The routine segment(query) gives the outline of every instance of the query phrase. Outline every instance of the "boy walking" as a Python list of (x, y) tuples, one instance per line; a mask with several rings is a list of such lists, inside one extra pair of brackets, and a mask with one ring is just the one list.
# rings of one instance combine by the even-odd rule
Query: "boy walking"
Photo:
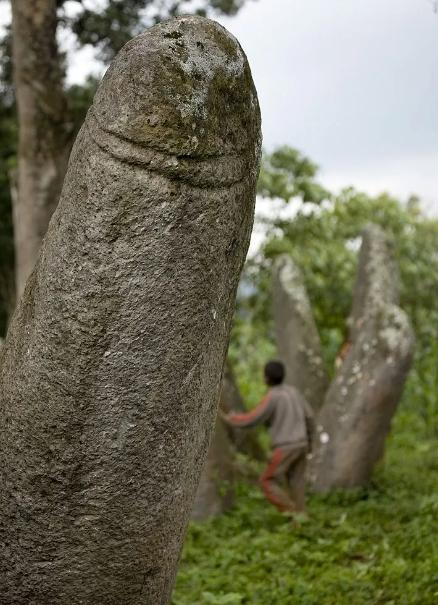
[(249, 428), (262, 424), (268, 425), (273, 449), (269, 464), (260, 478), (262, 489), (267, 499), (282, 512), (305, 512), (306, 463), (314, 427), (313, 412), (306, 400), (295, 388), (284, 384), (285, 369), (280, 361), (269, 361), (264, 368), (265, 382), (270, 388), (267, 394), (256, 408), (250, 412), (242, 414), (231, 413), (223, 417), (226, 422), (234, 427)]

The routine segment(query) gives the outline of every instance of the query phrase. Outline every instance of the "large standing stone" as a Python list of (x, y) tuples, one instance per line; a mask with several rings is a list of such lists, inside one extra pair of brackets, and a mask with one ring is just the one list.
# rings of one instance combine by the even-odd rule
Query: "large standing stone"
[(390, 243), (381, 229), (371, 224), (364, 231), (351, 320), (352, 346), (328, 392), (317, 421), (311, 477), (315, 491), (364, 485), (370, 478), (373, 468), (381, 456), (392, 418), (397, 407), (412, 362), (414, 338), (408, 317), (398, 306), (398, 276)]
[(273, 311), (279, 355), (286, 367), (286, 381), (297, 388), (305, 397), (316, 411), (321, 407), (328, 387), (328, 378), (323, 359), (321, 342), (301, 272), (290, 256), (284, 254), (277, 258), (274, 264), (273, 295)]
[(237, 41), (218, 24), (192, 16), (166, 22), (135, 38), (124, 47), (106, 74), (73, 149), (60, 203), (53, 217), (38, 262), (13, 319), (2, 356), (0, 387), (0, 549), (0, 595), (4, 605), (156, 605), (168, 603), (189, 514), (213, 427), (236, 290), (251, 231), (260, 149), (260, 119), (257, 98), (246, 58)]

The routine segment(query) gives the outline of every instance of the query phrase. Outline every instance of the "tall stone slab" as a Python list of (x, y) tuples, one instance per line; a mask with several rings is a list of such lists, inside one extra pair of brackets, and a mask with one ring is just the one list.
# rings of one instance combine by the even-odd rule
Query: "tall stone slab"
[(300, 270), (289, 255), (284, 254), (278, 257), (274, 263), (273, 280), (273, 312), (279, 355), (286, 368), (286, 382), (298, 388), (315, 410), (321, 409), (329, 383), (322, 353), (321, 343), (302, 275)]
[(368, 224), (363, 231), (360, 255), (355, 285), (353, 293), (353, 304), (348, 322), (350, 330), (349, 338), (352, 343), (357, 339), (361, 331), (365, 326), (367, 317), (372, 309), (380, 304), (382, 300), (388, 305), (397, 305), (399, 301), (399, 292), (400, 284), (398, 267), (395, 261), (393, 250), (393, 242), (388, 238), (380, 227), (374, 224)]
[(344, 488), (364, 485), (370, 478), (375, 465), (382, 455), (386, 438), (412, 362), (414, 343), (414, 335), (407, 316), (398, 306), (398, 275), (393, 255), (391, 243), (380, 228), (370, 224), (364, 231), (351, 319), (351, 348), (328, 392), (323, 407), (318, 415), (311, 472), (311, 480), (316, 491), (326, 491), (333, 488)]
[(0, 596), (7, 605), (161, 605), (168, 603), (190, 511), (213, 427), (236, 290), (251, 232), (261, 142), (259, 107), (247, 60), (237, 41), (219, 25), (203, 18), (185, 17), (155, 27), (126, 44), (106, 73), (73, 150), (59, 206), (52, 219), (38, 261), (13, 318), (2, 354), (0, 385)]

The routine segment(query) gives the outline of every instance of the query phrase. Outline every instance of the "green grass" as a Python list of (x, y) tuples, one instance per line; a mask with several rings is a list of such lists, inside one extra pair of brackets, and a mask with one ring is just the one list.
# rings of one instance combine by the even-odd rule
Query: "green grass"
[(309, 496), (310, 519), (296, 528), (264, 500), (256, 486), (239, 485), (235, 509), (229, 513), (203, 524), (192, 524), (187, 537), (173, 598), (172, 605), (430, 605), (438, 605), (438, 465), (437, 442), (420, 439), (416, 435), (424, 434), (418, 420), (413, 415), (399, 414), (388, 447), (384, 462), (367, 489), (332, 493), (323, 497)]

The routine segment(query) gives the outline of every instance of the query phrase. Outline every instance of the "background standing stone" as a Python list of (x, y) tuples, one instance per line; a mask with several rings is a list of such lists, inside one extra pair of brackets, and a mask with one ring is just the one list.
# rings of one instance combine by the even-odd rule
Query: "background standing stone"
[(316, 411), (322, 406), (329, 383), (322, 352), (320, 337), (317, 329), (301, 272), (290, 256), (283, 254), (276, 261), (274, 267), (273, 292), (273, 311), (279, 355), (286, 367), (286, 381), (297, 388), (305, 397)]
[[(235, 428), (223, 422), (218, 415), (216, 421), (215, 430), (210, 446), (206, 462), (199, 485), (192, 512), (192, 519), (196, 521), (202, 521), (230, 509), (234, 501), (234, 484), (236, 480), (242, 477), (242, 467), (236, 459), (236, 452), (240, 452), (255, 460), (264, 460), (266, 455), (258, 439), (256, 429), (251, 430)], [(245, 412), (245, 406), (233, 373), (230, 362), (227, 360), (225, 364), (219, 403), (220, 410), (227, 414), (231, 412)]]
[(394, 260), (391, 243), (381, 229), (374, 225), (370, 225), (364, 230), (351, 318), (351, 348), (328, 392), (323, 407), (318, 415), (311, 474), (313, 486), (316, 491), (364, 485), (370, 478), (375, 465), (382, 455), (391, 420), (397, 408), (412, 361), (414, 346), (414, 336), (408, 317), (398, 306), (398, 274)]

